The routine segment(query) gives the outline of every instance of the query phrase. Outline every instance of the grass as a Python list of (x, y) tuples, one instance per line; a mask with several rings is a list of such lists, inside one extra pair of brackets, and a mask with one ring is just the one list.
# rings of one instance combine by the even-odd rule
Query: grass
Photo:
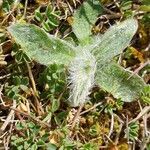
[[(149, 138), (150, 133), (149, 128), (150, 106), (149, 87), (146, 87), (141, 94), (141, 99), (130, 103), (122, 102), (121, 99), (116, 99), (109, 93), (96, 86), (92, 90), (89, 101), (82, 106), (82, 109), (70, 107), (67, 102), (69, 96), (69, 92), (67, 80), (68, 71), (64, 66), (54, 64), (47, 67), (36, 62), (30, 60), (27, 55), (22, 52), (20, 48), (13, 40), (7, 30), (8, 26), (17, 21), (25, 22), (38, 25), (48, 33), (52, 34), (60, 38), (78, 43), (77, 39), (73, 33), (71, 28), (72, 14), (82, 3), (82, 1), (72, 0), (68, 2), (64, 1), (53, 1), (50, 3), (45, 0), (39, 0), (35, 2), (31, 0), (26, 1), (27, 7), (23, 1), (19, 2), (12, 0), (7, 0), (2, 3), (0, 1), (0, 46), (1, 50), (0, 57), (0, 84), (0, 148), (5, 149), (16, 149), (20, 150), (29, 149), (34, 150), (38, 149), (61, 150), (70, 150), (74, 149), (80, 150), (117, 149), (121, 150), (136, 149), (150, 149)], [(124, 1), (113, 2), (105, 0), (101, 2), (105, 11), (99, 17), (93, 27), (93, 34), (104, 33), (109, 27), (122, 18), (127, 18), (133, 15), (138, 19), (139, 28), (130, 45), (119, 58), (120, 63), (124, 68), (129, 69), (140, 75), (148, 85), (150, 81), (150, 70), (149, 65), (143, 65), (149, 61), (149, 53), (150, 47), (149, 38), (149, 30), (150, 16), (148, 8), (142, 6), (149, 6), (148, 1), (144, 0), (140, 2)], [(76, 121), (73, 120), (77, 114)]]

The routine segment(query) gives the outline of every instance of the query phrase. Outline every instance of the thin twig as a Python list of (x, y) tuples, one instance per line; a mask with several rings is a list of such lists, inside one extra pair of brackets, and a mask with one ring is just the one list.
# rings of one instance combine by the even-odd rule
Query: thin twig
[(10, 108), (13, 110), (23, 115), (36, 122), (49, 128), (52, 127), (50, 125), (45, 122), (42, 121), (35, 117), (34, 117), (27, 113), (21, 111), (15, 108)]
[(147, 65), (150, 64), (150, 61), (149, 60), (144, 63), (139, 66), (141, 67), (139, 67), (129, 76), (127, 80), (128, 80), (133, 76), (136, 74), (139, 74), (137, 73)]
[(138, 115), (138, 116), (129, 122), (127, 123), (130, 124), (137, 121), (138, 120), (144, 115), (150, 111), (150, 106), (145, 106)]
[(150, 136), (146, 138), (145, 138), (141, 144), (140, 146), (140, 150), (145, 150), (147, 146), (147, 144), (148, 144), (150, 140)]
[[(12, 118), (14, 114), (14, 110), (11, 110), (5, 121), (1, 127), (0, 130), (3, 131), (5, 130), (7, 126), (10, 122), (10, 121)], [(16, 100), (13, 100), (13, 107), (15, 110), (16, 106)]]
[(120, 18), (121, 16), (121, 14), (114, 14), (116, 15), (112, 14), (105, 14), (107, 15), (103, 15), (98, 18), (103, 18), (103, 17), (109, 20), (116, 19)]
[(6, 78), (10, 76), (12, 74), (8, 74), (6, 75), (0, 76), (0, 80)]
[(102, 6), (102, 7), (106, 13), (108, 13), (112, 15), (116, 15), (117, 17), (117, 13), (114, 12), (104, 6)]
[(105, 134), (104, 133), (105, 136), (111, 144), (115, 146), (115, 143), (109, 138), (111, 137), (109, 137)]
[(94, 109), (103, 103), (101, 102), (100, 102), (96, 104), (90, 108), (80, 113), (80, 115), (82, 115)]
[(5, 106), (5, 102), (4, 102), (2, 97), (3, 93), (2, 92), (4, 85), (1, 85), (0, 90), (0, 100), (3, 106)]
[(32, 84), (33, 90), (35, 92), (36, 96), (38, 96), (35, 82), (31, 69), (28, 62), (26, 62), (26, 63), (28, 70), (30, 79)]
[(80, 115), (80, 113), (84, 105), (85, 104), (81, 104), (78, 109), (72, 121), (71, 130), (73, 130), (76, 124), (76, 122), (78, 118)]
[[(147, 131), (148, 131), (147, 128), (147, 114), (143, 115), (142, 119), (143, 117), (144, 129), (145, 133), (144, 134), (144, 138), (146, 134), (146, 136), (148, 136)], [(140, 101), (138, 101), (139, 106), (141, 111), (142, 111), (142, 107)]]
[(148, 45), (145, 49), (145, 51), (149, 51), (150, 49), (150, 41)]
[(27, 9), (28, 0), (25, 0), (25, 3), (23, 16), (22, 18), (24, 19), (26, 17), (26, 13)]
[[(9, 135), (8, 135), (4, 146), (5, 148), (5, 150), (9, 150), (9, 147), (11, 138), (11, 134), (13, 130), (13, 123), (11, 123), (10, 126), (9, 131)], [(11, 120), (14, 120), (15, 116), (13, 115)]]
[(123, 125), (124, 122), (118, 117), (120, 116), (118, 116), (115, 114), (114, 114), (116, 118), (117, 118), (120, 123), (119, 131), (117, 133), (115, 139), (115, 143), (117, 146), (119, 139), (122, 129)]
[(101, 136), (94, 138), (89, 141), (92, 142), (102, 138)]
[(73, 13), (73, 10), (68, 1), (66, 1), (66, 2), (71, 13)]
[(126, 121), (126, 130), (127, 142), (129, 145), (129, 127), (128, 124), (129, 126), (128, 116), (127, 114)]
[(132, 150), (135, 150), (135, 141), (133, 141), (132, 144)]
[(38, 113), (39, 115), (44, 114), (44, 111), (38, 99), (39, 96), (38, 95), (35, 82), (31, 69), (27, 61), (26, 63), (28, 70), (30, 79), (32, 84), (33, 90), (31, 89), (36, 102), (37, 108)]
[(35, 92), (31, 89), (31, 91), (36, 103), (36, 108), (39, 115), (45, 114), (44, 113), (44, 111), (36, 95), (35, 96)]
[(113, 133), (114, 121), (114, 116), (112, 111), (111, 113), (111, 121), (110, 130), (108, 135), (109, 139), (112, 133)]
[(2, 46), (7, 43), (11, 42), (11, 40), (6, 40), (8, 41), (5, 41), (1, 43), (0, 42), (0, 46)]
[(1, 27), (9, 17), (11, 14), (12, 16), (12, 14), (15, 10), (20, 2), (18, 1), (20, 0), (16, 0), (14, 7), (12, 9), (6, 16), (0, 24)]

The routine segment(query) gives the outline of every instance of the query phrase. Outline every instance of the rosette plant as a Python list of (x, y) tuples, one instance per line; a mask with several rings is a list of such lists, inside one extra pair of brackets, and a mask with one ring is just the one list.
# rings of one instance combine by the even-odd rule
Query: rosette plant
[(72, 106), (75, 107), (86, 102), (93, 86), (96, 84), (100, 86), (103, 89), (109, 92), (116, 98), (121, 98), (121, 100), (126, 102), (130, 102), (139, 98), (139, 94), (145, 85), (144, 81), (138, 75), (134, 75), (130, 78), (132, 72), (128, 71), (119, 65), (113, 58), (117, 56), (129, 45), (132, 38), (137, 31), (138, 25), (136, 19), (131, 18), (121, 22), (111, 27), (102, 35), (95, 36), (91, 34), (91, 29), (97, 18), (99, 14), (101, 14), (103, 10), (99, 3), (100, 2), (92, 2), (88, 0), (81, 5), (75, 12), (73, 16), (72, 29), (78, 40), (79, 44), (75, 46), (68, 42), (47, 33), (39, 27), (32, 24), (21, 23), (17, 23), (10, 26), (8, 30), (16, 42), (21, 46), (22, 50), (26, 53), (28, 57), (35, 61), (39, 63), (47, 66), (54, 63), (58, 64), (62, 64), (68, 68), (69, 74), (70, 97), (69, 96), (68, 100)]

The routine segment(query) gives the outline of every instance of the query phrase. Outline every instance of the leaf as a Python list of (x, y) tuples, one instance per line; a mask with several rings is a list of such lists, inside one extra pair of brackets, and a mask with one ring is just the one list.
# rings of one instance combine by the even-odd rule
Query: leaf
[(116, 98), (121, 98), (121, 100), (126, 102), (130, 102), (139, 98), (140, 94), (143, 89), (145, 85), (144, 81), (137, 75), (132, 75), (134, 76), (130, 77), (132, 73), (126, 70), (117, 64), (113, 62), (110, 63), (102, 67), (101, 69), (97, 68), (96, 79), (97, 83), (101, 86), (100, 87), (109, 92)]
[(102, 14), (102, 8), (99, 3), (98, 1), (93, 2), (89, 0), (88, 1), (83, 3), (80, 7), (80, 8), (76, 10), (73, 16), (73, 23), (72, 25), (73, 31), (79, 40), (80, 43), (83, 44), (88, 44), (90, 41), (91, 30), (93, 25), (96, 21), (96, 19), (101, 12)]
[(34, 25), (26, 24), (18, 24), (20, 23), (12, 25), (8, 28), (8, 30), (11, 34), (15, 40), (21, 47), (26, 54), (32, 59), (42, 64), (47, 65), (55, 63), (58, 64), (63, 64), (68, 65), (70, 62), (75, 56), (75, 49), (73, 46), (66, 42), (51, 35), (49, 35), (38, 27)]
[(40, 7), (36, 9), (35, 12), (35, 17), (37, 21), (42, 22), (44, 18), (43, 14), (40, 12)]
[(54, 112), (58, 110), (60, 105), (60, 101), (55, 99), (52, 100), (51, 112)]
[(128, 136), (131, 141), (135, 141), (138, 137), (139, 129), (139, 123), (138, 122), (134, 122), (130, 124), (129, 123), (128, 130), (126, 129), (124, 130), (126, 134), (125, 137), (127, 138)]
[(139, 9), (141, 11), (150, 12), (150, 5), (146, 6), (148, 5), (141, 5)]
[(124, 21), (123, 22), (113, 26), (109, 29), (108, 30), (105, 34), (90, 47), (90, 49), (95, 56), (97, 60), (97, 62), (99, 67), (106, 63), (111, 61), (113, 58), (114, 57), (122, 52), (129, 44), (133, 36), (136, 32), (138, 27), (138, 24), (136, 20), (134, 19), (128, 19)]
[(57, 148), (54, 144), (50, 143), (48, 143), (47, 146), (47, 150), (56, 150)]
[(141, 94), (141, 98), (143, 101), (144, 102), (148, 104), (150, 104), (150, 85), (146, 85), (148, 86), (145, 86)]

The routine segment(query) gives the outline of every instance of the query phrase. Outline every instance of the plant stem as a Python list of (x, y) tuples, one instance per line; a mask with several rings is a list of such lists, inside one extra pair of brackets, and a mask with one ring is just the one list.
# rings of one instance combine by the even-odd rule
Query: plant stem
[(51, 126), (47, 123), (43, 121), (40, 120), (34, 116), (32, 116), (29, 114), (21, 111), (15, 108), (11, 107), (12, 110), (21, 114), (34, 121), (37, 123), (38, 123), (44, 126), (44, 127), (51, 128)]
[(81, 104), (78, 109), (73, 119), (71, 127), (71, 130), (73, 130), (76, 124), (76, 122), (78, 118), (80, 115), (80, 113), (84, 105), (85, 104)]
[(35, 82), (31, 69), (27, 61), (26, 64), (28, 69), (29, 75), (32, 85), (33, 90), (32, 91), (33, 95), (35, 99), (36, 105), (37, 105), (36, 108), (37, 106), (37, 111), (39, 115), (44, 114), (44, 111), (38, 99), (39, 96), (38, 95)]
[(90, 108), (80, 113), (80, 115), (82, 115), (94, 109), (103, 103), (101, 102), (100, 102), (96, 104)]

